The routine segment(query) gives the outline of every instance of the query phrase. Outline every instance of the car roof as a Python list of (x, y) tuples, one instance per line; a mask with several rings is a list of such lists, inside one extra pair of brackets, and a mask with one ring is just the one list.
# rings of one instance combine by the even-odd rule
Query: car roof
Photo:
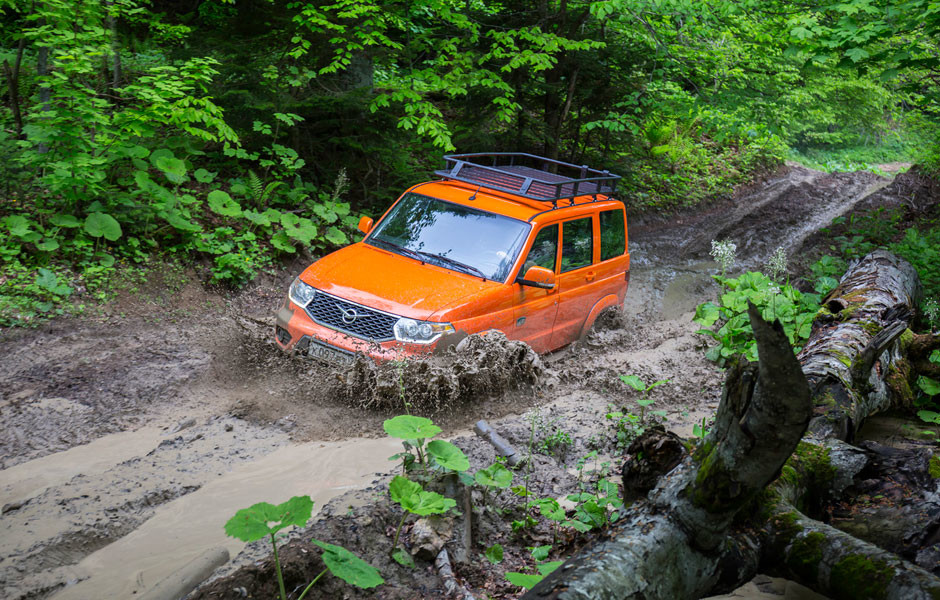
[(621, 202), (602, 195), (585, 195), (574, 198), (574, 206), (570, 205), (568, 200), (558, 201), (558, 208), (554, 208), (551, 202), (534, 200), (487, 188), (449, 180), (420, 183), (407, 191), (433, 197), (524, 221), (540, 223), (568, 216), (574, 216), (598, 209), (623, 208)]

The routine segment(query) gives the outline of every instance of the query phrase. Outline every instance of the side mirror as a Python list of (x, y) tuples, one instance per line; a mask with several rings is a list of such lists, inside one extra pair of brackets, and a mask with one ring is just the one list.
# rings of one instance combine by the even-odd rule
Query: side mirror
[(525, 273), (523, 277), (517, 278), (517, 282), (523, 285), (545, 289), (553, 289), (555, 286), (555, 276), (554, 272), (546, 268), (537, 266), (531, 266)]
[(373, 219), (370, 217), (362, 216), (359, 221), (358, 225), (358, 229), (364, 234), (368, 235), (373, 227)]

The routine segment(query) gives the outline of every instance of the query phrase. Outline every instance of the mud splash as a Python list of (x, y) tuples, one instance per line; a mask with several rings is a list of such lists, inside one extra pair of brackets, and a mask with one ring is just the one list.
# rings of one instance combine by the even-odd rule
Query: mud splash
[(432, 415), (466, 402), (504, 393), (519, 387), (534, 386), (550, 378), (550, 373), (539, 356), (526, 343), (508, 340), (503, 332), (492, 331), (467, 337), (447, 354), (416, 360), (405, 360), (378, 364), (361, 356), (348, 371), (334, 371), (337, 393), (359, 409), (413, 410)]

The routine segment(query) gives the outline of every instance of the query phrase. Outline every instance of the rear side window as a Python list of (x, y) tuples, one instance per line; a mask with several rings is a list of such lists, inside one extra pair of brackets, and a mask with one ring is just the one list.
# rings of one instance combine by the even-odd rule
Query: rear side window
[(624, 219), (624, 215), (623, 211), (619, 209), (604, 211), (600, 213), (601, 257), (602, 262), (603, 261), (625, 254), (626, 245)]
[(563, 222), (563, 238), (561, 271), (566, 272), (590, 265), (593, 261), (593, 225), (590, 217)]
[(521, 275), (524, 275), (527, 270), (533, 266), (537, 266), (546, 268), (554, 272), (556, 263), (558, 240), (558, 224), (545, 227), (538, 232), (523, 266)]

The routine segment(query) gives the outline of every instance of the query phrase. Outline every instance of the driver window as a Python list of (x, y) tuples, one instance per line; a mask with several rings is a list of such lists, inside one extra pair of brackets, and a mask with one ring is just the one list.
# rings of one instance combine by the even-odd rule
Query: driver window
[(562, 273), (590, 265), (593, 261), (593, 224), (592, 216), (565, 222), (563, 232), (562, 263)]
[(558, 238), (558, 224), (545, 227), (538, 232), (526, 259), (523, 265), (522, 271), (519, 275), (524, 275), (527, 270), (533, 266), (537, 266), (546, 268), (554, 272), (557, 254)]

